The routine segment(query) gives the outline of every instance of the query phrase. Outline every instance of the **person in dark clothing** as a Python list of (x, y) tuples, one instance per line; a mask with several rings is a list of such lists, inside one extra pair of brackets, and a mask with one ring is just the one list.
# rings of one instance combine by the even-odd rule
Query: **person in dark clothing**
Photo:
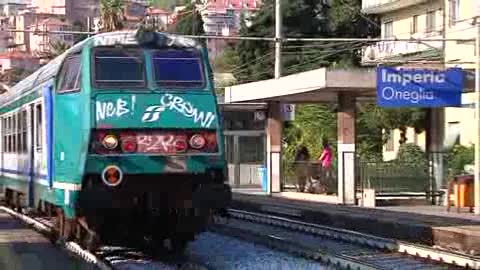
[(295, 169), (297, 181), (297, 191), (302, 192), (304, 192), (307, 180), (309, 176), (308, 171), (308, 163), (310, 159), (310, 155), (308, 149), (303, 145), (301, 145), (297, 150), (295, 157), (294, 167)]

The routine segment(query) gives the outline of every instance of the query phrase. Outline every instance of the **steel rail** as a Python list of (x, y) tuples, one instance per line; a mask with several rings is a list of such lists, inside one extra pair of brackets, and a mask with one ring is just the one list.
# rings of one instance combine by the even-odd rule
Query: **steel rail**
[[(64, 242), (59, 241), (53, 244), (55, 244), (61, 248), (81, 259), (97, 267), (102, 270), (112, 270), (116, 268), (114, 264), (120, 262), (134, 261), (140, 258), (147, 262), (156, 263), (156, 261), (150, 259), (137, 249), (125, 247), (112, 247), (108, 246), (101, 248), (94, 254), (84, 249), (77, 243), (72, 241)], [(36, 231), (46, 236), (51, 239), (53, 235), (53, 226), (50, 224), (48, 219), (40, 218), (33, 218), (25, 214), (20, 213), (4, 206), (0, 206), (0, 210), (5, 212), (25, 223), (31, 227)], [(186, 264), (193, 264), (203, 269), (208, 269), (208, 268), (194, 261), (190, 261)], [(148, 265), (145, 269), (150, 269)]]
[[(56, 243), (57, 245), (71, 253), (72, 253), (84, 260), (98, 267), (102, 270), (109, 270), (114, 269), (88, 251), (80, 247), (77, 243), (70, 241), (62, 243)], [(42, 234), (46, 235), (50, 237), (53, 232), (53, 228), (35, 219), (23, 214), (17, 212), (9, 208), (0, 205), (0, 210), (5, 212), (18, 219), (31, 226), (38, 232)]]
[(321, 236), (329, 238), (367, 246), (378, 249), (382, 249), (390, 251), (404, 254), (433, 261), (474, 269), (480, 269), (480, 257), (440, 249), (393, 239), (384, 238), (362, 233), (311, 223), (261, 213), (257, 213), (234, 209), (228, 209), (228, 213), (230, 217), (251, 221), (252, 222), (261, 223), (307, 233), (317, 236)]

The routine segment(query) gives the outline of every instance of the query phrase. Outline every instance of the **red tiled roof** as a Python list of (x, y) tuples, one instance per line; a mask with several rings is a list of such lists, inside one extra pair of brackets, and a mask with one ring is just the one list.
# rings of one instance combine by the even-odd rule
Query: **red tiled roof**
[(14, 51), (12, 52), (8, 52), (0, 53), (0, 57), (1, 59), (16, 58), (32, 58), (30, 59), (36, 58), (30, 54), (23, 52)]

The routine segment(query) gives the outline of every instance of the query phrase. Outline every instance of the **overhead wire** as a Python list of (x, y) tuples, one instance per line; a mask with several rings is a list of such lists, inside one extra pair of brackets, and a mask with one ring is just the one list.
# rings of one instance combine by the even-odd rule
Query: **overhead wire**
[[(349, 50), (354, 50), (358, 48), (359, 46), (357, 45), (355, 46), (341, 49), (339, 48), (321, 51), (316, 51), (317, 54), (320, 53), (326, 54), (333, 55), (337, 53)], [(256, 64), (264, 62), (263, 60), (261, 61), (257, 61), (261, 59), (255, 59), (251, 61), (246, 64)], [(250, 68), (245, 68), (238, 71), (238, 70), (234, 73), (240, 73), (249, 69)], [(266, 55), (270, 55), (273, 53), (271, 52)], [(345, 45), (352, 45), (350, 44), (342, 44)], [(298, 52), (298, 54), (301, 54), (301, 52)], [(264, 58), (266, 57), (261, 57)]]
[[(353, 50), (364, 45), (364, 42), (360, 42), (360, 44), (358, 44), (352, 47), (327, 51), (319, 52), (320, 53), (324, 53), (322, 54), (317, 57), (289, 66), (284, 69), (287, 73), (293, 71), (302, 71), (300, 67), (304, 65), (314, 63), (332, 56), (344, 51)], [(274, 72), (271, 70), (265, 70), (267, 71), (259, 72), (255, 73), (254, 76), (262, 75)], [(255, 80), (250, 80), (246, 81), (242, 81), (241, 83), (247, 83), (257, 81)], [(294, 69), (292, 71), (292, 68), (296, 68)]]

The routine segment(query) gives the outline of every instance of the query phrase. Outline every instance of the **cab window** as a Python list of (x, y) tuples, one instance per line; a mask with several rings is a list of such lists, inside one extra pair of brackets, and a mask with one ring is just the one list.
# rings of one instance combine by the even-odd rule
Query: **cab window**
[(202, 64), (202, 60), (198, 52), (193, 49), (164, 49), (160, 50), (152, 51), (152, 59), (154, 70), (154, 75), (157, 86), (161, 88), (201, 88), (205, 87), (205, 78)]
[(71, 55), (66, 58), (64, 62), (60, 71), (59, 76), (57, 91), (59, 93), (80, 91), (81, 71), (81, 54), (74, 54), (76, 55)]
[(95, 88), (133, 88), (144, 87), (146, 86), (145, 79), (144, 59), (142, 50), (131, 48), (96, 48), (93, 53), (93, 83)]

